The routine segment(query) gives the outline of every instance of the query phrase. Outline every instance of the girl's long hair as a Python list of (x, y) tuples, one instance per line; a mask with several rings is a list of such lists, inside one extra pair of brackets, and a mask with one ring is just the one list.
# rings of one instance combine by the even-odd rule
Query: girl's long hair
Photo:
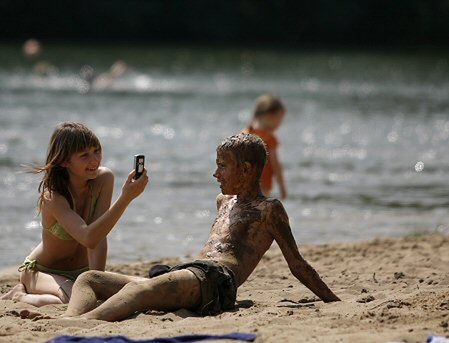
[(255, 120), (267, 114), (272, 113), (276, 113), (280, 111), (285, 111), (285, 106), (279, 98), (269, 94), (264, 94), (256, 99), (255, 108), (254, 106), (253, 114), (252, 118), (247, 127), (247, 129), (254, 129), (253, 125)]
[(40, 195), (38, 199), (38, 211), (41, 211), (45, 197), (50, 196), (55, 192), (65, 197), (73, 210), (74, 205), (72, 197), (68, 187), (69, 175), (67, 169), (61, 165), (68, 162), (72, 154), (85, 150), (87, 148), (93, 147), (101, 149), (101, 145), (98, 139), (94, 133), (82, 123), (70, 122), (64, 122), (57, 125), (51, 137), (47, 153), (45, 165), (32, 167), (32, 172), (37, 174), (42, 172), (44, 175), (38, 189)]

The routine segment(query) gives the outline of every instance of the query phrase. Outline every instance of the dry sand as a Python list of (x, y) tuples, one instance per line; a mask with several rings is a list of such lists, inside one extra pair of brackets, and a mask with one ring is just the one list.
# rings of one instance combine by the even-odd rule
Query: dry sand
[[(275, 247), (270, 250), (246, 283), (239, 289), (237, 310), (214, 317), (197, 317), (186, 309), (173, 313), (159, 313), (139, 314), (134, 318), (114, 323), (80, 320), (69, 321), (60, 319), (34, 321), (17, 318), (17, 311), (33, 307), (25, 304), (8, 301), (0, 301), (0, 341), (11, 342), (42, 342), (59, 335), (79, 335), (88, 336), (125, 335), (131, 338), (140, 339), (199, 333), (218, 334), (232, 332), (249, 332), (257, 334), (257, 342), (424, 342), (430, 334), (449, 336), (449, 237), (441, 235), (428, 235), (364, 242), (300, 247), (302, 254), (317, 270), (327, 283), (343, 301), (338, 303), (326, 304), (318, 300), (291, 275), (279, 249)], [(151, 265), (160, 262), (177, 263), (178, 259), (109, 266), (108, 270), (144, 276)], [(17, 273), (6, 272), (0, 275), (0, 292), (5, 293), (17, 280)], [(41, 307), (41, 312), (52, 316), (62, 314), (67, 305)]]

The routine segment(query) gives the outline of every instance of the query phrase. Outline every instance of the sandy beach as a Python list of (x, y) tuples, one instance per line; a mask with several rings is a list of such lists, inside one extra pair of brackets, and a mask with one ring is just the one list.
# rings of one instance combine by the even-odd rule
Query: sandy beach
[[(246, 283), (239, 289), (236, 310), (213, 317), (197, 317), (194, 313), (184, 310), (173, 313), (152, 312), (138, 315), (125, 321), (112, 323), (97, 321), (53, 319), (36, 321), (20, 319), (17, 312), (35, 307), (11, 301), (0, 301), (0, 342), (43, 342), (60, 335), (100, 336), (115, 335), (124, 335), (134, 339), (144, 339), (201, 333), (218, 334), (234, 332), (256, 333), (258, 342), (422, 342), (430, 335), (449, 336), (449, 237), (435, 234), (412, 236), (394, 239), (378, 239), (366, 242), (309, 246), (301, 246), (299, 250), (343, 301), (338, 303), (326, 304), (320, 301), (291, 275), (280, 250), (273, 246)], [(172, 264), (188, 258), (108, 266), (108, 270), (117, 272), (144, 276), (151, 265), (162, 262)], [(4, 271), (0, 276), (0, 292), (5, 293), (17, 282), (18, 274), (13, 271)], [(63, 313), (67, 305), (41, 307), (41, 313), (53, 316)]]

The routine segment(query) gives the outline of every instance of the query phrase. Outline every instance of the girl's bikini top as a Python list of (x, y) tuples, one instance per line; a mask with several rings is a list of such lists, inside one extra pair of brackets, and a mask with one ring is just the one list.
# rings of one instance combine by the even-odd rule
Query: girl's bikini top
[[(52, 235), (62, 240), (73, 240), (73, 237), (68, 234), (62, 226), (57, 222), (51, 226), (47, 229)], [(97, 198), (92, 194), (92, 190), (90, 190), (91, 192), (91, 205), (89, 213), (89, 219), (94, 214), (96, 206), (97, 200)]]

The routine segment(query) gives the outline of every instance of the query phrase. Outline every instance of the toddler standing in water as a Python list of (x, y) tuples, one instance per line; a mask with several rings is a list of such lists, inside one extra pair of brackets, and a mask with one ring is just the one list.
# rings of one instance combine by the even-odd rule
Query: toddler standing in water
[(269, 196), (272, 189), (272, 180), (274, 175), (278, 184), (281, 199), (287, 198), (287, 192), (284, 181), (282, 166), (278, 159), (277, 152), (277, 147), (279, 143), (274, 133), (280, 127), (286, 112), (285, 107), (279, 98), (267, 94), (259, 97), (256, 101), (252, 119), (247, 128), (242, 132), (248, 134), (254, 134), (260, 137), (266, 145), (268, 156), (267, 162), (263, 170), (260, 182), (262, 191), (265, 196)]
[(0, 299), (12, 299), (38, 306), (53, 304), (68, 303), (74, 281), (83, 272), (89, 270), (99, 270), (104, 271), (107, 257), (107, 236), (132, 200), (142, 193), (149, 181), (145, 171), (137, 180), (133, 180), (134, 170), (130, 173), (122, 188), (121, 195), (111, 207), (114, 177), (110, 170), (100, 165), (102, 157), (102, 150), (99, 140), (92, 131), (81, 123), (65, 122), (58, 125), (52, 135), (47, 153), (46, 164), (41, 167), (34, 168), (34, 172), (44, 174), (39, 189), (38, 209), (42, 217), (42, 241), (31, 253), (20, 267), (20, 283)]

